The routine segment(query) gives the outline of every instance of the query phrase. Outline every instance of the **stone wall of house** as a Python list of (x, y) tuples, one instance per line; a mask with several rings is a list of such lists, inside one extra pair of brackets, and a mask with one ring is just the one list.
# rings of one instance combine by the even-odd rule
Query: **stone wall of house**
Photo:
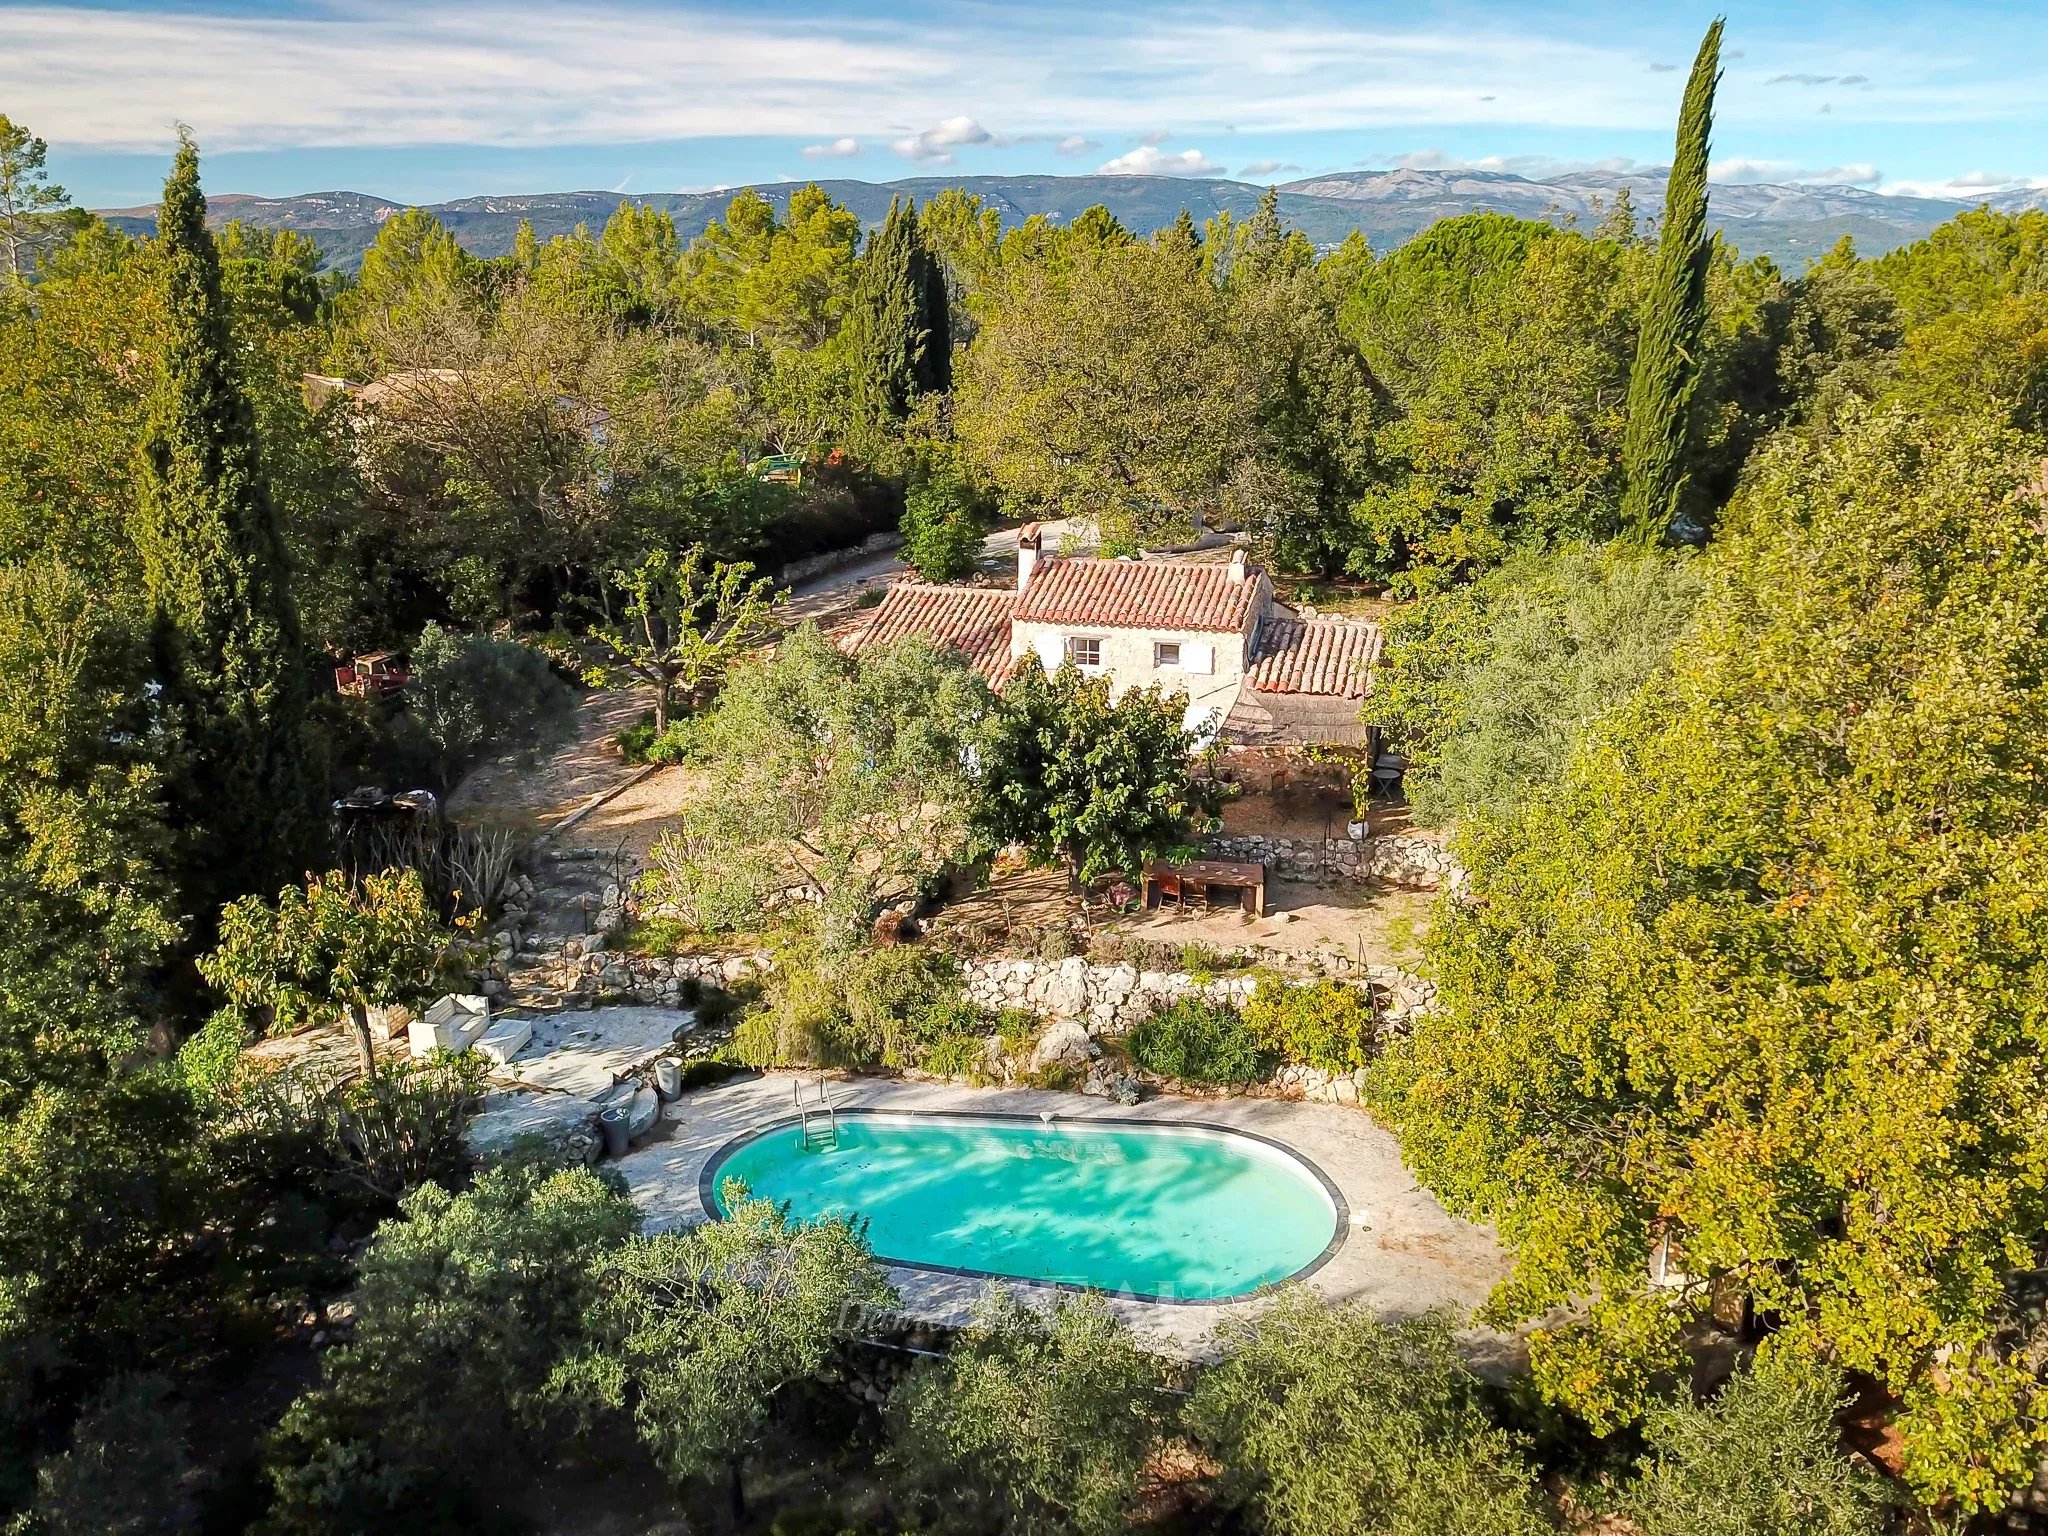
[(1299, 839), (1250, 834), (1216, 836), (1205, 841), (1204, 854), (1220, 859), (1265, 864), (1274, 876), (1292, 879), (1368, 879), (1395, 885), (1432, 889), (1458, 878), (1456, 861), (1438, 835), (1424, 832), (1403, 832), (1357, 838)]

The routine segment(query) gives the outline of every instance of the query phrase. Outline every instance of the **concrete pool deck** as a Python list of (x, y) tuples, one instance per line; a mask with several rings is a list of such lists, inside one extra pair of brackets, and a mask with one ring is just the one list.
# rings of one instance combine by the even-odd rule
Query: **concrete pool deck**
[[(1358, 1301), (1395, 1320), (1442, 1308), (1467, 1317), (1506, 1274), (1510, 1263), (1489, 1230), (1451, 1216), (1402, 1166), (1394, 1137), (1358, 1108), (1287, 1100), (1154, 1098), (1130, 1107), (1073, 1093), (1009, 1089), (975, 1089), (956, 1084), (859, 1078), (829, 1082), (837, 1107), (1036, 1116), (1048, 1110), (1066, 1121), (1117, 1120), (1200, 1123), (1242, 1130), (1279, 1142), (1318, 1167), (1350, 1207), (1350, 1226), (1341, 1247), (1303, 1283), (1314, 1293), (1335, 1301)], [(665, 1108), (661, 1132), (612, 1165), (624, 1177), (650, 1232), (689, 1226), (707, 1219), (698, 1184), (710, 1159), (732, 1139), (792, 1115), (794, 1074), (772, 1073), (691, 1093)], [(1214, 1327), (1227, 1318), (1251, 1315), (1266, 1303), (1256, 1295), (1239, 1302), (1179, 1305), (1111, 1297), (1111, 1305), (1152, 1348), (1179, 1355), (1200, 1356)], [(906, 1313), (943, 1324), (963, 1321), (990, 1280), (888, 1265)], [(1475, 1366), (1500, 1368), (1520, 1359), (1517, 1339), (1474, 1329), (1465, 1336)], [(1045, 1284), (1002, 1282), (1022, 1296), (1049, 1293)]]

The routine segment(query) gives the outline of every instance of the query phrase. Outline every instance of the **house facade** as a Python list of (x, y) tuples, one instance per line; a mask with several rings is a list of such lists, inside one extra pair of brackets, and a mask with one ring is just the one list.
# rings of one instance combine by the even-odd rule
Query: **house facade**
[(1003, 687), (1019, 659), (1034, 654), (1049, 671), (1069, 661), (1086, 673), (1110, 677), (1118, 691), (1155, 685), (1186, 694), (1188, 727), (1245, 745), (1366, 745), (1366, 729), (1357, 718), (1381, 644), (1379, 629), (1368, 623), (1299, 616), (1275, 600), (1270, 579), (1236, 550), (1227, 563), (1177, 558), (1131, 560), (1046, 556), (1036, 524), (1020, 531), (1016, 584), (1012, 589), (903, 581), (892, 585), (866, 626), (847, 642), (854, 651), (915, 635), (959, 649), (993, 686)]

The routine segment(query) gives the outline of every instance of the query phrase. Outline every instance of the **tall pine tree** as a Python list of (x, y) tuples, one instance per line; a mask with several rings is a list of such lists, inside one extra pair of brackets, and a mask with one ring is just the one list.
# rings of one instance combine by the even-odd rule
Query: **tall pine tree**
[(1625, 529), (1646, 541), (1661, 539), (1671, 527), (1686, 480), (1686, 449), (1691, 397), (1699, 376), (1699, 354), (1705, 321), (1710, 239), (1707, 228), (1708, 169), (1714, 92), (1718, 81), (1723, 20), (1718, 18), (1707, 29), (1683, 98), (1662, 223), (1655, 275), (1642, 313), (1631, 379), (1623, 451), (1625, 486), (1622, 512)]
[(185, 136), (164, 190), (155, 251), (166, 321), (165, 353), (140, 458), (134, 532), (154, 621), (154, 652), (166, 735), (170, 822), (181, 843), (181, 889), (203, 942), (221, 904), (245, 893), (270, 895), (302, 874), (316, 848), (319, 777), (309, 748), (301, 633), (292, 598), (286, 552), (260, 459), (252, 411), (239, 383), (213, 238), (207, 230), (196, 148)]
[(853, 324), (863, 397), (870, 415), (879, 420), (902, 420), (919, 395), (948, 390), (951, 382), (951, 342), (947, 292), (942, 266), (923, 237), (913, 203), (895, 199), (881, 228), (870, 240), (855, 288)]

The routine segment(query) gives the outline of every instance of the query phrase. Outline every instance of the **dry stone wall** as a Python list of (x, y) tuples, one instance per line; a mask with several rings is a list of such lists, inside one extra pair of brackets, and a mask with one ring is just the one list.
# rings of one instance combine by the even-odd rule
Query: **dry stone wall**
[[(990, 1008), (1019, 1008), (1051, 1022), (1033, 1057), (1033, 1066), (1042, 1066), (1052, 1045), (1090, 1071), (1085, 1092), (1115, 1093), (1116, 1083), (1102, 1073), (1096, 1038), (1122, 1036), (1157, 1008), (1194, 995), (1240, 1008), (1267, 978), (1243, 974), (1204, 978), (1191, 973), (1143, 970), (1127, 965), (1093, 965), (1078, 956), (1059, 961), (1001, 958), (971, 961), (962, 969), (969, 998)], [(1405, 1034), (1416, 1018), (1434, 1005), (1436, 990), (1432, 982), (1392, 966), (1371, 965), (1347, 980), (1369, 986), (1386, 1034)], [(1363, 1090), (1365, 1073), (1329, 1074), (1304, 1065), (1283, 1066), (1268, 1086), (1281, 1095), (1356, 1104)]]
[[(1122, 1035), (1159, 1007), (1193, 996), (1239, 1007), (1256, 991), (1260, 977), (1245, 974), (1202, 977), (1190, 972), (1141, 970), (1134, 966), (1092, 964), (1080, 956), (1056, 961), (1021, 958), (978, 959), (967, 962), (962, 972), (970, 999), (990, 1008), (1018, 1007), (1048, 1020), (1080, 1022), (1093, 1034)], [(1385, 1027), (1397, 1034), (1435, 1002), (1435, 984), (1396, 967), (1370, 964), (1348, 980), (1370, 984)]]
[(1396, 885), (1430, 889), (1457, 882), (1459, 872), (1450, 851), (1438, 837), (1430, 833), (1407, 832), (1357, 838), (1293, 839), (1251, 834), (1217, 836), (1206, 841), (1205, 854), (1224, 860), (1262, 863), (1276, 876), (1292, 879), (1368, 879)]

